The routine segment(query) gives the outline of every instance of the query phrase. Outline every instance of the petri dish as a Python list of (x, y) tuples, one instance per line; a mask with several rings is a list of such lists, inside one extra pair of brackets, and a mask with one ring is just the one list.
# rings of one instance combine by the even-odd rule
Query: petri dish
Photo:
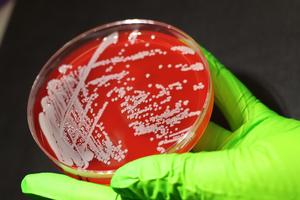
[(45, 154), (61, 169), (68, 175), (83, 180), (99, 183), (108, 184), (115, 170), (133, 160), (150, 155), (166, 153), (181, 153), (189, 151), (197, 142), (203, 133), (209, 121), (213, 106), (213, 92), (208, 63), (203, 55), (199, 46), (190, 36), (173, 26), (160, 22), (150, 20), (132, 19), (106, 24), (83, 33), (67, 43), (50, 58), (40, 71), (31, 89), (27, 108), (29, 125), (33, 138)]

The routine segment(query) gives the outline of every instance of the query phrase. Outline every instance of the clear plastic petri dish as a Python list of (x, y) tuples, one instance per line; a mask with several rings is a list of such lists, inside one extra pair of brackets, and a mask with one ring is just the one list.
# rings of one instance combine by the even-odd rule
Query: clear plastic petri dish
[(190, 36), (173, 26), (160, 22), (149, 20), (132, 19), (110, 23), (90, 30), (80, 35), (67, 43), (51, 57), (41, 70), (34, 83), (29, 97), (28, 108), (28, 122), (33, 138), (46, 155), (60, 168), (67, 174), (78, 179), (99, 183), (108, 184), (115, 170), (133, 160), (150, 155), (166, 153), (181, 153), (189, 151), (197, 142), (203, 133), (209, 121), (213, 105), (213, 93), (208, 64), (198, 45)]

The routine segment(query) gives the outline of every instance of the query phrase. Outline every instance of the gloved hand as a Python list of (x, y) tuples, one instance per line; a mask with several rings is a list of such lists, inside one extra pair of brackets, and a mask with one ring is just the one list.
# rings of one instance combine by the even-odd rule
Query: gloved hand
[(105, 200), (126, 199), (191, 199), (214, 200), (255, 199), (300, 199), (300, 122), (280, 116), (265, 106), (250, 93), (246, 87), (207, 51), (203, 49), (210, 66), (215, 95), (215, 102), (222, 112), (230, 125), (231, 130), (227, 130), (214, 123), (210, 123), (204, 135), (194, 150), (200, 152), (180, 154), (165, 154), (146, 157), (129, 163), (117, 170), (111, 182), (111, 187), (98, 185), (75, 180), (62, 175), (48, 174), (35, 174), (26, 176), (22, 183), (23, 193), (34, 194), (54, 199), (101, 199)]

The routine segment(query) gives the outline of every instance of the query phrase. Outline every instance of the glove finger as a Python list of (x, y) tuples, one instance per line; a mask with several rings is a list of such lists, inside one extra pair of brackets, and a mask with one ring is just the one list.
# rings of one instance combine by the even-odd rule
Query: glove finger
[(39, 173), (35, 174), (31, 174), (24, 177), (21, 184), (21, 188), (23, 193), (36, 196), (52, 199), (87, 199), (91, 200), (96, 199), (115, 200), (119, 200), (121, 199), (110, 187), (96, 184), (77, 180), (66, 176), (66, 175), (51, 173)]
[(223, 146), (227, 141), (232, 134), (233, 133), (224, 128), (213, 122), (209, 122), (209, 123), (204, 133), (199, 141), (194, 147), (192, 150), (192, 152), (206, 151), (213, 151), (222, 149)]
[(245, 123), (250, 120), (254, 119), (263, 112), (269, 110), (260, 101), (256, 99), (248, 89), (228, 70), (209, 52), (202, 47), (202, 52), (203, 52), (209, 64), (211, 73), (215, 96), (215, 102), (222, 112), (227, 120), (233, 132), (240, 127)]
[(223, 187), (232, 189), (228, 186), (232, 185), (231, 181), (237, 181), (234, 185), (238, 185), (240, 181), (233, 179), (236, 177), (231, 177), (230, 169), (231, 171), (235, 168), (227, 168), (230, 160), (224, 151), (216, 151), (214, 152), (188, 153), (182, 154), (164, 154), (146, 157), (129, 163), (117, 170), (111, 181), (111, 186), (115, 191), (121, 195), (124, 200), (131, 199), (164, 199), (168, 200), (185, 199), (215, 199), (212, 197), (221, 197), (220, 193), (224, 196), (232, 191), (226, 191)]
[(177, 154), (164, 154), (146, 157), (129, 163), (117, 170), (111, 181), (111, 186), (115, 191), (121, 195), (124, 200), (129, 199), (164, 199), (168, 200), (179, 199), (222, 199), (232, 192), (239, 192), (238, 188), (242, 188), (240, 184), (240, 177), (234, 175), (239, 175), (242, 169), (236, 169), (232, 160), (235, 159), (231, 150), (225, 150), (221, 151)]
[[(227, 150), (208, 152), (177, 154), (165, 154), (146, 157), (132, 162), (120, 168), (115, 174), (111, 182), (111, 187), (125, 199), (164, 199), (168, 200), (185, 199), (219, 199), (226, 200), (249, 199), (284, 199), (284, 196), (277, 196), (276, 190), (286, 191), (279, 194), (285, 194), (285, 192), (291, 194), (292, 190), (288, 191), (289, 190), (287, 178), (281, 175), (285, 173), (282, 169), (282, 163), (278, 161), (269, 149), (261, 146), (251, 148), (239, 148)], [(284, 186), (280, 185), (280, 180), (284, 181)], [(280, 176), (275, 175), (273, 174), (279, 174)]]
[[(184, 175), (184, 166), (190, 166), (192, 165), (186, 165), (186, 163), (182, 157), (179, 163), (179, 155), (175, 154), (162, 154), (142, 158), (135, 161), (129, 163), (117, 170), (111, 181), (111, 186), (115, 191), (121, 195), (124, 200), (131, 199), (164, 199), (168, 200), (185, 199), (198, 199), (196, 198), (186, 198), (185, 190), (181, 188), (184, 182), (191, 180), (182, 180), (182, 178), (188, 177)], [(191, 157), (192, 153), (188, 153), (184, 154), (180, 154), (185, 156), (185, 158)], [(190, 178), (194, 175), (190, 174)]]

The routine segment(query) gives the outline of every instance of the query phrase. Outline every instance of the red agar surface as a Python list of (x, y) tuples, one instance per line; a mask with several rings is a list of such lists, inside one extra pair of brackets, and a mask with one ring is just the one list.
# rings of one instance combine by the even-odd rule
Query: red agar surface
[[(75, 169), (94, 170), (114, 170), (132, 160), (149, 155), (163, 153), (178, 143), (191, 129), (203, 111), (210, 87), (209, 74), (200, 56), (183, 42), (172, 36), (157, 31), (122, 31), (113, 33), (105, 37), (86, 42), (73, 51), (62, 58), (54, 69), (48, 76), (44, 84), (39, 88), (34, 105), (34, 123), (36, 136), (40, 144), (51, 157), (64, 164)], [(101, 48), (99, 55), (95, 52)], [(108, 44), (104, 49), (103, 44)], [(94, 55), (95, 60), (91, 61)]]

